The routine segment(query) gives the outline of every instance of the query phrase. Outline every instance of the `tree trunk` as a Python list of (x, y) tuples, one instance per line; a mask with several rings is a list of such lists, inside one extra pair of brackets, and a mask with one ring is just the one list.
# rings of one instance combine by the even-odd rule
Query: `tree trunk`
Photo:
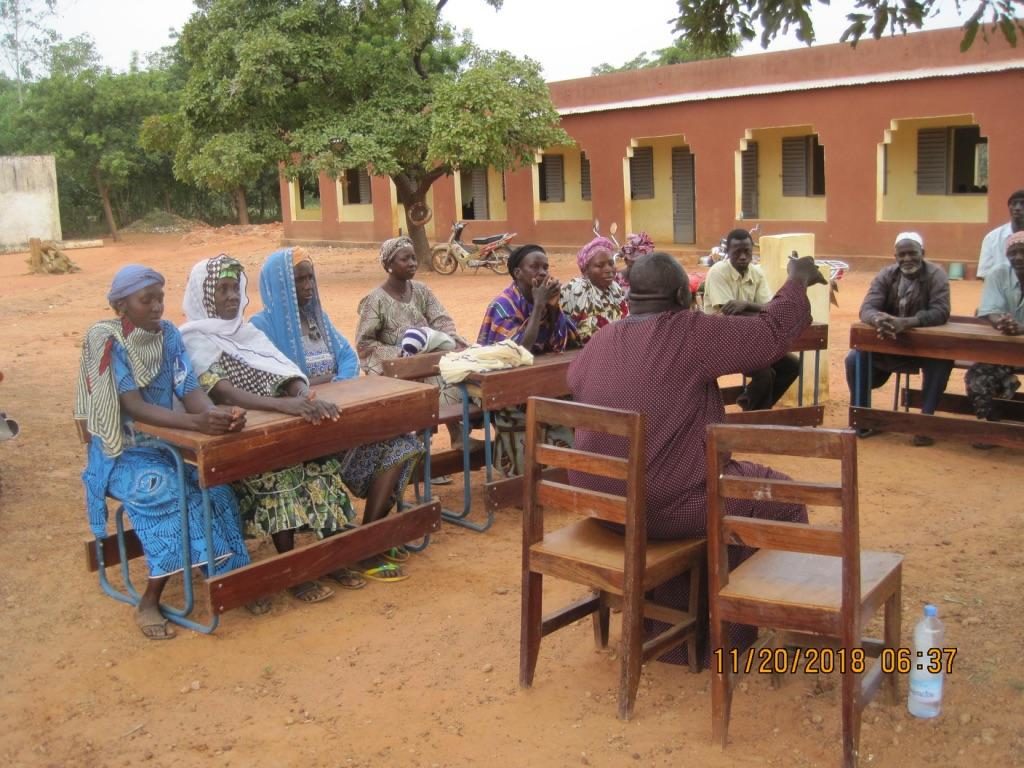
[(248, 212), (248, 204), (244, 187), (238, 187), (235, 192), (235, 200), (238, 216), (238, 224), (245, 226), (250, 224)]
[(110, 196), (108, 187), (102, 180), (101, 176), (98, 169), (94, 175), (100, 197), (102, 202), (105, 218), (112, 238), (115, 242), (121, 239), (115, 220), (110, 200)]
[(173, 213), (171, 198), (171, 194), (169, 190), (164, 190), (164, 199), (165, 209), (168, 214)]
[(426, 204), (426, 196), (431, 184), (441, 173), (431, 174), (417, 185), (412, 182), (408, 175), (400, 173), (393, 177), (396, 187), (398, 201), (404, 206), (405, 216), (405, 231), (412, 240), (417, 259), (420, 267), (432, 271), (431, 248), (424, 225), (412, 223), (409, 212), (416, 203)]

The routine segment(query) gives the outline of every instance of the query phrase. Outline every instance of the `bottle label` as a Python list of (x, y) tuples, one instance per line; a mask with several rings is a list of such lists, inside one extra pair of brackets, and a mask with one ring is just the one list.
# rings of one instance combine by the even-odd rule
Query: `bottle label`
[(938, 704), (942, 697), (943, 675), (924, 672), (919, 675), (911, 674), (909, 682), (909, 690), (910, 696), (923, 703)]

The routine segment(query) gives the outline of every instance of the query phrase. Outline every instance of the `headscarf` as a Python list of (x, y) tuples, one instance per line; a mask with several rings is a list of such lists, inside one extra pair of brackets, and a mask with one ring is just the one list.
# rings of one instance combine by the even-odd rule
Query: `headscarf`
[[(119, 398), (111, 360), (113, 345), (116, 341), (124, 349), (136, 383), (142, 389), (154, 380), (161, 368), (164, 350), (163, 325), (160, 331), (152, 332), (134, 326), (125, 319), (98, 321), (87, 332), (83, 340), (74, 411), (75, 418), (85, 420), (88, 431), (100, 439), (104, 453), (112, 457), (118, 457), (124, 451)], [(108, 297), (109, 302), (115, 302), (154, 284), (164, 285), (164, 278), (152, 269), (138, 265), (127, 265), (115, 275)]]
[(513, 274), (515, 269), (519, 267), (526, 255), (533, 252), (539, 252), (546, 255), (546, 251), (539, 245), (535, 244), (525, 244), (515, 249), (510, 255), (507, 262), (509, 273)]
[[(223, 253), (214, 258), (201, 261), (192, 268), (182, 306), (188, 321), (179, 329), (196, 372), (207, 372), (225, 353), (252, 368), (277, 376), (298, 377), (305, 378), (294, 363), (278, 350), (262, 331), (244, 320), (244, 313), (248, 304), (247, 289), (247, 277), (240, 262)], [(234, 278), (239, 280), (240, 302), (237, 316), (230, 320), (217, 317), (214, 299), (217, 282), (223, 278)]]
[(652, 240), (646, 232), (629, 234), (621, 250), (623, 257), (628, 261), (635, 261), (642, 256), (654, 252), (655, 246)]
[(115, 275), (110, 289), (107, 295), (108, 302), (113, 303), (123, 299), (138, 291), (155, 284), (164, 285), (165, 281), (163, 276), (151, 268), (142, 265), (130, 264), (121, 268)]
[(413, 241), (407, 236), (394, 237), (383, 242), (380, 249), (380, 263), (384, 269), (388, 269), (392, 260), (400, 249), (404, 247), (413, 247)]
[(1007, 252), (1010, 250), (1011, 246), (1024, 244), (1024, 230), (1011, 234), (1006, 243), (1006, 248)]
[[(275, 252), (268, 257), (260, 271), (260, 292), (264, 310), (252, 317), (251, 324), (263, 332), (281, 352), (308, 376), (302, 339), (303, 335), (300, 324), (300, 313), (294, 279), (294, 249), (286, 248)], [(317, 286), (310, 306), (307, 311), (312, 313), (325, 340), (330, 346), (336, 360), (337, 370), (335, 380), (352, 378), (358, 374), (358, 357), (347, 340), (338, 333), (323, 310)], [(300, 261), (312, 261), (303, 255)]]
[(898, 234), (894, 242), (894, 247), (904, 240), (910, 241), (915, 243), (923, 249), (924, 245), (922, 236), (916, 232), (910, 231), (902, 232)]
[(577, 263), (581, 273), (585, 273), (589, 262), (601, 252), (606, 252), (610, 255), (613, 255), (617, 249), (615, 245), (610, 239), (600, 236), (595, 238), (583, 247), (577, 254)]

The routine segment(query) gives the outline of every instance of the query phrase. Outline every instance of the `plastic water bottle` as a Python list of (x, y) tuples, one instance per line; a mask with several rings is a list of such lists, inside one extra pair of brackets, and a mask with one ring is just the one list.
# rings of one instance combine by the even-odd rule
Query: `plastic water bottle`
[(940, 714), (944, 679), (944, 671), (929, 672), (928, 667), (933, 664), (934, 657), (928, 653), (931, 648), (943, 648), (944, 636), (944, 626), (937, 616), (937, 608), (931, 604), (924, 606), (924, 616), (916, 625), (913, 633), (914, 643), (914, 650), (909, 677), (908, 711), (918, 718), (931, 718)]

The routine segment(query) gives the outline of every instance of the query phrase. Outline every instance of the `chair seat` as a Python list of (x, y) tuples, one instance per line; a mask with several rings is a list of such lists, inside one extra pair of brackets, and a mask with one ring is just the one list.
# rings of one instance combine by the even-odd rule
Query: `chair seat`
[[(550, 572), (546, 566), (556, 562), (577, 565), (588, 571), (600, 571), (616, 590), (621, 592), (624, 566), (624, 535), (610, 528), (593, 518), (584, 518), (545, 535), (543, 539), (530, 548), (532, 569), (539, 572)], [(665, 579), (661, 574), (670, 575), (679, 571), (678, 565), (695, 557), (702, 557), (706, 543), (704, 539), (656, 540), (648, 539), (646, 551), (646, 575), (644, 589), (654, 588)], [(565, 567), (558, 567), (558, 576), (570, 578)], [(571, 579), (583, 583), (590, 583), (585, 579)]]
[[(841, 557), (775, 550), (760, 550), (730, 573), (728, 583), (720, 592), (721, 597), (836, 611), (841, 608), (842, 588)], [(902, 563), (902, 555), (887, 552), (861, 551), (861, 599), (871, 593)]]

